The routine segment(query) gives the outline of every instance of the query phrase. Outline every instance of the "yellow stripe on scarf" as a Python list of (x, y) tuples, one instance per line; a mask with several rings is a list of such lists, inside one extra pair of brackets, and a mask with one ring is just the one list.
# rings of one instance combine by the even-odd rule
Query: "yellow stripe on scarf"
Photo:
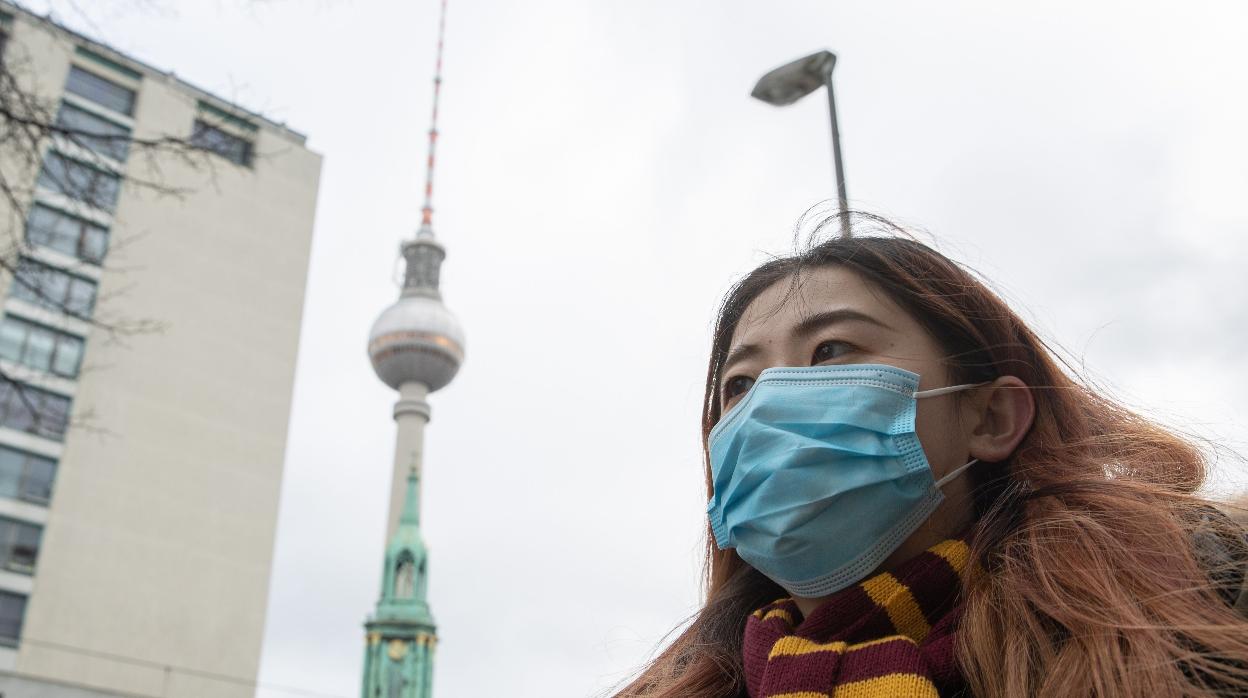
[(777, 617), (783, 619), (789, 626), (793, 626), (793, 618), (786, 609), (774, 609), (761, 616), (761, 621), (766, 621)]
[(871, 578), (861, 584), (873, 602), (885, 610), (897, 631), (918, 641), (922, 640), (932, 630), (909, 588), (899, 582), (893, 575), (886, 572)]
[(964, 541), (956, 540), (947, 540), (929, 549), (931, 552), (945, 559), (948, 563), (958, 574), (962, 573), (966, 566), (969, 558), (969, 548)]
[(940, 698), (934, 685), (927, 677), (915, 674), (897, 673), (869, 679), (843, 684), (835, 688), (831, 698)]
[(832, 694), (815, 691), (802, 691), (771, 694), (765, 698), (940, 698), (934, 685), (927, 677), (913, 674), (896, 673), (841, 685), (835, 688)]
[(822, 651), (843, 652), (849, 644), (843, 641), (827, 643), (817, 643), (798, 636), (785, 636), (776, 641), (769, 653), (768, 660), (781, 656), (798, 656)]
[(838, 653), (851, 652), (882, 644), (899, 641), (903, 641), (912, 645), (917, 644), (912, 637), (901, 635), (894, 635), (853, 644), (842, 641), (826, 643), (819, 643), (797, 636), (786, 636), (776, 641), (769, 653), (768, 660), (781, 656), (797, 656), (819, 652), (829, 651)]
[[(753, 617), (760, 619), (760, 620), (764, 618), (764, 612), (770, 607), (790, 601), (791, 601), (791, 597), (783, 597), (772, 602), (761, 608), (760, 608), (752, 613)], [(774, 609), (778, 611), (782, 609)]]

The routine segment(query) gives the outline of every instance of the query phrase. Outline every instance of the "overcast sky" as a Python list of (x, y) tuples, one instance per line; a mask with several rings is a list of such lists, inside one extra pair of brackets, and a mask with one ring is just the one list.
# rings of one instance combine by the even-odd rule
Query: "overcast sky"
[[(838, 53), (835, 82), (851, 204), (921, 228), (943, 251), (981, 271), (1034, 325), (1122, 399), (1160, 419), (1238, 449), (1248, 440), (1248, 303), (1248, 69), (1248, 6), (1241, 2), (1051, 2), (1031, 7), (985, 2), (450, 0), (434, 227), (450, 253), (442, 273), (444, 297), (467, 331), (467, 363), (453, 384), (435, 395), (426, 451), (423, 527), (431, 553), (430, 599), (440, 636), (434, 683), (438, 696), (584, 696), (602, 692), (631, 672), (698, 602), (704, 503), (697, 412), (715, 305), (731, 282), (767, 256), (793, 248), (793, 225), (808, 207), (835, 194), (823, 93), (781, 110), (748, 98), (753, 82), (768, 69), (824, 47)], [(436, 0), (111, 1), (79, 12), (53, 1), (61, 19), (135, 56), (308, 134), (309, 147), (325, 155), (290, 430), (260, 682), (339, 696), (358, 696), (365, 619), (378, 595), (394, 431), (390, 415), (395, 395), (374, 377), (365, 353), (368, 328), (396, 295), (396, 245), (418, 222), (436, 28)], [(1220, 490), (1248, 487), (1243, 467), (1223, 459)], [(273, 687), (262, 698), (292, 695)]]

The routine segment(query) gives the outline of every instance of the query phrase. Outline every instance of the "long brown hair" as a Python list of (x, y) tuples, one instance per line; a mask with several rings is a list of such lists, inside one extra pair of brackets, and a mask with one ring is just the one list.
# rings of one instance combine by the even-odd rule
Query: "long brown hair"
[[(721, 367), (741, 313), (761, 292), (779, 282), (797, 283), (805, 269), (838, 265), (857, 272), (906, 310), (940, 343), (953, 381), (966, 384), (1013, 374), (1031, 387), (1037, 407), (1034, 424), (1016, 451), (1004, 462), (977, 465), (971, 472), (976, 519), (970, 569), (963, 581), (964, 611), (957, 638), (958, 662), (974, 696), (1209, 696), (1248, 691), (1248, 622), (1233, 611), (1217, 581), (1242, 579), (1244, 532), (1195, 493), (1206, 477), (1205, 457), (1196, 445), (1118, 404), (1083, 382), (998, 296), (968, 271), (879, 217), (854, 214), (854, 229), (871, 226), (867, 235), (829, 239), (796, 254), (767, 262), (738, 282), (723, 301), (713, 336), (702, 419), (703, 446), (721, 413), (716, 395)], [(716, 550), (708, 531), (705, 564), (706, 602), (690, 623), (618, 696), (711, 697), (745, 695), (740, 644), (748, 613), (785, 592), (729, 550)], [(712, 488), (707, 457), (707, 489)]]

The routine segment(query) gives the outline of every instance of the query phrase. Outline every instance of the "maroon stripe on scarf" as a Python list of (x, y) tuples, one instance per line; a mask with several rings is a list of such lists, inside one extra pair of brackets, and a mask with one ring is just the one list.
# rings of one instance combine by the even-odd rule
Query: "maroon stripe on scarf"
[(800, 623), (796, 632), (799, 636), (819, 640), (834, 637), (838, 639), (853, 642), (876, 638), (896, 632), (885, 610), (875, 604), (861, 585), (855, 585), (837, 593), (821, 605), (806, 619)]
[(956, 632), (962, 613), (960, 602), (937, 623), (922, 644), (921, 650), (928, 668), (928, 674), (933, 681), (941, 695), (951, 695), (966, 686), (957, 662), (956, 647)]
[(829, 677), (834, 677), (841, 673), (845, 658), (841, 653), (827, 651), (794, 656), (784, 656), (773, 658), (768, 662), (766, 688), (766, 695), (793, 693), (805, 691), (829, 692)]
[(945, 558), (929, 551), (924, 551), (913, 559), (924, 568), (924, 578), (921, 584), (907, 584), (912, 594), (924, 615), (931, 623), (933, 619), (940, 619), (952, 608), (957, 600), (960, 587), (958, 574)]

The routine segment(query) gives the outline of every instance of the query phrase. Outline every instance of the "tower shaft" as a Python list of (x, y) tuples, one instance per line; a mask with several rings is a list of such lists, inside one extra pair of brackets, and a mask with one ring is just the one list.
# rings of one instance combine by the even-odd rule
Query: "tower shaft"
[(410, 472), (415, 472), (417, 479), (417, 488), (415, 494), (415, 504), (419, 513), (421, 477), (423, 479), (423, 449), (425, 428), (430, 419), (431, 409), (427, 401), (428, 389), (424, 384), (417, 382), (405, 382), (399, 388), (400, 397), (395, 405), (393, 414), (396, 425), (396, 441), (387, 529), (387, 540), (391, 540), (397, 531), (404, 508), (405, 498), (405, 484)]

